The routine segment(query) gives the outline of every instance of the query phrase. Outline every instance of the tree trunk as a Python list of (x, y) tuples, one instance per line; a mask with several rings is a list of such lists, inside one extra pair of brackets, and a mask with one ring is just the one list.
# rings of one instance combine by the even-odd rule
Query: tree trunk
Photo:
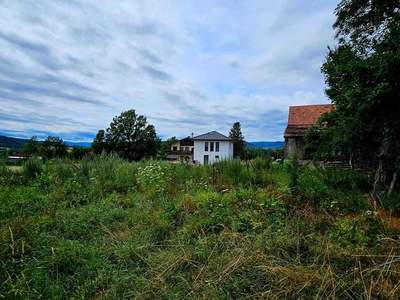
[(388, 194), (389, 197), (392, 193), (396, 184), (397, 178), (397, 171), (394, 171), (391, 183), (387, 194)]
[(379, 163), (377, 170), (376, 170), (374, 179), (372, 195), (374, 198), (375, 200), (377, 197), (377, 190), (378, 184), (380, 180), (382, 172), (383, 167), (383, 163), (381, 159), (380, 158)]
[(351, 152), (350, 156), (349, 161), (350, 168), (353, 169), (353, 155)]

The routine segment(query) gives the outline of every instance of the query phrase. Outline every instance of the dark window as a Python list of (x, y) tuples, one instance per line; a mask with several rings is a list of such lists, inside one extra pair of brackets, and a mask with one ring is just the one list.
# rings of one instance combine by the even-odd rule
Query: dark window
[(205, 142), (205, 151), (208, 151), (208, 142)]
[(215, 151), (218, 152), (219, 152), (219, 142), (216, 142), (215, 145)]
[(189, 151), (189, 147), (185, 147), (185, 151), (189, 152), (187, 151)]
[(177, 146), (173, 146), (173, 151), (177, 152), (176, 151), (178, 150)]
[(210, 151), (213, 152), (214, 150), (214, 142), (210, 142)]
[(219, 156), (217, 156), (219, 155), (215, 156), (215, 160), (219, 161)]
[(209, 160), (209, 156), (208, 155), (204, 155), (204, 165), (208, 165)]

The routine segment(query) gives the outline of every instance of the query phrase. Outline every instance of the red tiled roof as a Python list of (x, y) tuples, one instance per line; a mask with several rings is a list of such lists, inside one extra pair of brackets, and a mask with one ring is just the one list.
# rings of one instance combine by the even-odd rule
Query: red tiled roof
[(321, 115), (328, 112), (332, 111), (334, 105), (330, 104), (324, 104), (322, 105), (316, 105), (294, 106), (290, 106), (289, 109), (288, 125), (311, 125), (315, 124)]
[(308, 128), (315, 124), (321, 115), (328, 112), (332, 111), (334, 105), (330, 104), (324, 104), (322, 105), (316, 105), (294, 106), (290, 106), (289, 109), (288, 125), (285, 131), (284, 135), (285, 137), (296, 136), (304, 136), (304, 135)]

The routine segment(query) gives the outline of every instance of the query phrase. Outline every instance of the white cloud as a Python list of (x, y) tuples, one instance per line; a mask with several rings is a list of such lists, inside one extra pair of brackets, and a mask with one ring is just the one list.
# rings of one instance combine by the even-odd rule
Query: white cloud
[(333, 43), (331, 24), (336, 1), (312, 1), (307, 2), (287, 1), (176, 1), (76, 1), (0, 2), (0, 102), (0, 131), (64, 133), (78, 140), (87, 138), (87, 133), (107, 126), (113, 117), (124, 110), (133, 108), (147, 116), (162, 136), (186, 136), (192, 132), (199, 133), (210, 130), (221, 130), (226, 133), (235, 120), (241, 121), (248, 140), (281, 139), (286, 119), (287, 105), (325, 102), (323, 81), (319, 69), (324, 57), (327, 45)]

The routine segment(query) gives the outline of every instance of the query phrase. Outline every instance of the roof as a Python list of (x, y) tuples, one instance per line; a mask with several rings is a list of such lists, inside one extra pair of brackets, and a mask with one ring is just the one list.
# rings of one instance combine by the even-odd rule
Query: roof
[(291, 106), (289, 108), (288, 125), (285, 131), (284, 135), (285, 137), (298, 136), (304, 136), (306, 131), (316, 123), (320, 117), (322, 115), (333, 110), (333, 104), (322, 104), (320, 105)]
[(192, 139), (196, 141), (201, 141), (205, 140), (210, 141), (231, 141), (231, 138), (228, 137), (216, 131), (212, 131), (195, 137)]
[(294, 106), (290, 106), (289, 109), (288, 125), (314, 125), (322, 114), (332, 111), (334, 105), (330, 104), (324, 104), (322, 105), (316, 105)]
[(194, 142), (193, 144), (193, 140), (190, 136), (185, 138), (184, 138), (180, 140), (179, 141), (180, 145), (183, 146), (193, 146)]

